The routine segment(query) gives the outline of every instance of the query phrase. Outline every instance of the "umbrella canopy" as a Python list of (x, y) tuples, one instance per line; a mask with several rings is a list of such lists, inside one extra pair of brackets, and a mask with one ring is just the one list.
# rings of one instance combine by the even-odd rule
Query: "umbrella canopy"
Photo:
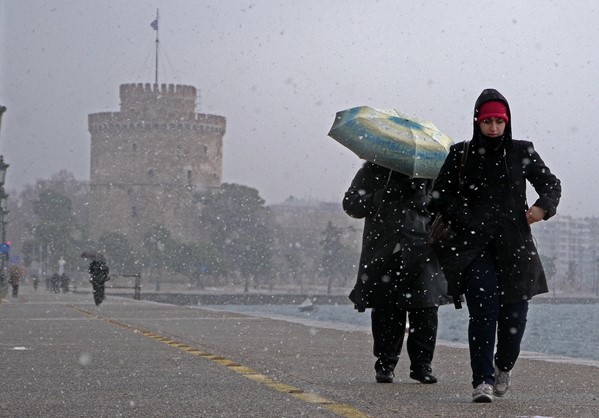
[(22, 265), (12, 264), (8, 266), (8, 272), (10, 276), (10, 277), (19, 278), (25, 277), (27, 272), (25, 268)]
[(395, 110), (384, 110), (361, 106), (338, 112), (333, 125), (328, 135), (355, 153), (361, 158), (407, 175), (411, 177), (428, 178), (436, 178), (453, 142), (451, 138), (439, 131), (432, 122), (420, 120), (406, 116)]
[(97, 261), (105, 261), (105, 258), (103, 254), (99, 252), (95, 251), (84, 251), (80, 256), (80, 257)]

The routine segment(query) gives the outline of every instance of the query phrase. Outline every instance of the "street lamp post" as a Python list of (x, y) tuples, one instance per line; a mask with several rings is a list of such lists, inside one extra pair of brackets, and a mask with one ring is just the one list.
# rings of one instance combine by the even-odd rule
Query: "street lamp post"
[[(6, 203), (8, 195), (4, 190), (4, 183), (7, 167), (8, 169), (8, 164), (4, 163), (3, 156), (0, 154), (0, 244), (4, 244), (6, 241), (6, 227), (7, 223), (5, 217), (8, 213)], [(4, 294), (6, 287), (5, 265), (8, 254), (2, 252), (0, 255), (0, 294)]]
[[(4, 254), (0, 253), (0, 298), (2, 298), (6, 293), (7, 288), (7, 284), (5, 278), (4, 267), (5, 261)], [(0, 239), (4, 239), (1, 237), (5, 236), (4, 210), (0, 208)]]
[(597, 253), (596, 250), (593, 250), (593, 277), (594, 292), (595, 296), (599, 298), (599, 257), (597, 257)]
[[(2, 155), (0, 155), (0, 240), (2, 245), (6, 240), (6, 224), (5, 217), (8, 213), (6, 203), (7, 195), (4, 190), (4, 186), (7, 168), (10, 166), (5, 163)], [(0, 256), (0, 296), (4, 295), (6, 289), (5, 270), (5, 265), (7, 254), (1, 253)], [(0, 128), (1, 126), (2, 116), (6, 110), (6, 106), (0, 106)]]

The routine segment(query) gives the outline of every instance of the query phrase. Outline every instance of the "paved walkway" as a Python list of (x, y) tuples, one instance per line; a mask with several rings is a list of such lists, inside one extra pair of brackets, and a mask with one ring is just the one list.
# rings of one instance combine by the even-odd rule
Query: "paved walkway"
[(491, 404), (472, 404), (467, 349), (439, 344), (434, 365), (439, 384), (423, 385), (409, 379), (406, 358), (401, 358), (395, 384), (374, 383), (371, 337), (364, 331), (341, 331), (276, 320), (114, 297), (110, 297), (99, 309), (93, 305), (90, 294), (56, 294), (24, 288), (17, 300), (9, 297), (0, 303), (0, 417), (378, 417), (599, 417), (599, 361), (582, 364), (526, 358), (520, 359), (513, 374), (513, 389), (504, 397)]

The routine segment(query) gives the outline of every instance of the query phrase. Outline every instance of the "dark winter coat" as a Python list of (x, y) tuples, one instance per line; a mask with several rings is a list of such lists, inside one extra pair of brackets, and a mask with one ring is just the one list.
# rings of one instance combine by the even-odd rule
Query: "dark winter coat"
[[(561, 195), (560, 181), (550, 171), (534, 148), (532, 142), (513, 140), (511, 134), (512, 118), (507, 100), (496, 90), (489, 89), (484, 91), (476, 102), (473, 138), (470, 142), (461, 193), (458, 186), (458, 173), (464, 143), (453, 144), (433, 188), (430, 210), (440, 212), (450, 223), (454, 234), (447, 242), (434, 245), (448, 283), (448, 294), (455, 297), (464, 293), (466, 286), (463, 273), (467, 265), (489, 245), (495, 254), (500, 275), (502, 303), (514, 303), (548, 291), (544, 271), (525, 215), (528, 208), (526, 193), (526, 181), (530, 182), (539, 196), (534, 205), (546, 210), (545, 220), (555, 215)], [(489, 138), (482, 135), (476, 119), (480, 105), (491, 100), (503, 102), (507, 108), (509, 121), (506, 125), (503, 140)]]
[[(436, 258), (431, 250), (426, 244), (430, 215), (426, 209), (430, 189), (432, 181), (424, 179), (412, 179), (402, 174), (367, 161), (356, 175), (345, 195), (342, 208), (353, 218), (365, 218), (361, 253), (356, 284), (350, 295), (356, 309), (360, 311), (373, 307), (382, 302), (381, 298), (396, 297), (399, 305), (405, 309), (431, 307), (446, 303), (446, 288), (445, 281)], [(394, 291), (391, 297), (388, 292), (379, 292), (381, 282), (392, 283)]]
[(105, 261), (92, 260), (90, 264), (88, 271), (91, 276), (90, 281), (93, 283), (101, 284), (105, 283), (108, 279), (109, 269)]

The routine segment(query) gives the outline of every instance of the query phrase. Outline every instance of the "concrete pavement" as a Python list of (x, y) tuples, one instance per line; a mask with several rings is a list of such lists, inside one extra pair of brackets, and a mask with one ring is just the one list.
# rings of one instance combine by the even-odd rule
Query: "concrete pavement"
[(101, 307), (95, 307), (90, 294), (53, 294), (46, 291), (23, 288), (17, 300), (9, 297), (0, 303), (0, 417), (364, 417), (599, 417), (599, 361), (582, 364), (521, 357), (513, 373), (513, 387), (507, 395), (490, 404), (472, 404), (467, 349), (439, 344), (433, 365), (440, 383), (425, 386), (409, 379), (407, 360), (402, 355), (394, 384), (375, 384), (370, 335), (363, 331), (342, 331), (289, 322), (109, 296)]

